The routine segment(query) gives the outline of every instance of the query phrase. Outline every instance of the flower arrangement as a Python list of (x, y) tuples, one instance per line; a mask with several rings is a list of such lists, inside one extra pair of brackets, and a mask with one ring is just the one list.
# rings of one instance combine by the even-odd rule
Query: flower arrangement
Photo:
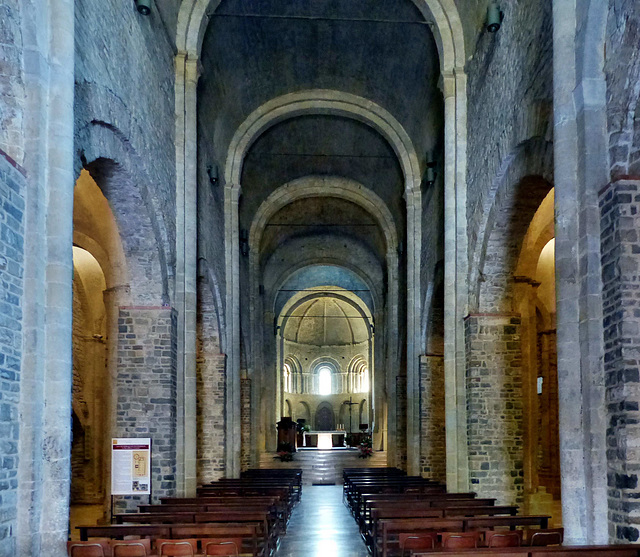
[(372, 456), (373, 451), (372, 446), (372, 442), (371, 437), (365, 437), (358, 446), (359, 454), (359, 458), (367, 458)]
[(288, 462), (293, 461), (293, 456), (294, 448), (291, 443), (285, 442), (279, 444), (277, 450), (277, 457), (275, 458), (279, 458), (283, 462)]

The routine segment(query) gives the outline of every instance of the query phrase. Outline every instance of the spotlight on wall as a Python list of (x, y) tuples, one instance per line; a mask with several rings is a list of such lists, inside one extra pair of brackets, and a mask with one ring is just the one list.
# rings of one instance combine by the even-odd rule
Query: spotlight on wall
[(143, 15), (148, 16), (151, 12), (151, 6), (152, 0), (135, 0), (136, 7), (138, 12)]
[(499, 30), (505, 14), (501, 11), (499, 6), (497, 2), (491, 2), (487, 9), (487, 18), (486, 23), (487, 31), (491, 33), (495, 33)]
[(436, 169), (437, 163), (433, 161), (427, 163), (426, 173), (425, 180), (428, 186), (432, 186), (435, 182), (437, 177), (437, 173)]
[(207, 168), (207, 174), (209, 178), (211, 185), (216, 185), (218, 181), (219, 177), (218, 172), (218, 166), (214, 164), (212, 165), (208, 165)]
[(248, 235), (246, 230), (241, 228), (240, 233), (240, 239), (239, 237), (240, 243), (240, 250), (242, 255), (246, 257), (249, 253), (249, 248)]

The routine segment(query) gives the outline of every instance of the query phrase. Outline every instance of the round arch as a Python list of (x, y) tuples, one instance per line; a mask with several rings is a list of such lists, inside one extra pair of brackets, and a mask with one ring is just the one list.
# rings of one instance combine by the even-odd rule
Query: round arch
[(397, 250), (398, 242), (397, 232), (393, 216), (384, 201), (373, 192), (358, 182), (338, 176), (306, 176), (287, 183), (276, 190), (260, 205), (252, 223), (249, 236), (250, 253), (254, 258), (259, 252), (259, 243), (266, 226), (271, 218), (281, 209), (293, 202), (298, 200), (316, 197), (329, 197), (342, 199), (358, 205), (370, 213), (377, 221), (385, 237), (387, 251)]
[[(441, 67), (444, 72), (451, 72), (458, 68), (463, 68), (465, 63), (465, 55), (464, 34), (459, 14), (454, 0), (411, 0), (427, 20), (433, 22), (432, 28), (438, 49)], [(178, 15), (176, 41), (178, 52), (182, 55), (189, 58), (199, 58), (204, 37), (209, 20), (222, 0), (183, 0)]]
[(389, 143), (399, 160), (405, 180), (405, 190), (410, 193), (420, 188), (421, 172), (417, 154), (409, 136), (402, 126), (389, 112), (379, 105), (363, 97), (335, 90), (321, 89), (311, 89), (283, 95), (268, 101), (251, 113), (237, 129), (230, 143), (225, 165), (225, 181), (228, 187), (239, 188), (243, 162), (247, 152), (256, 139), (267, 130), (279, 122), (305, 114), (325, 114), (338, 115), (358, 120), (379, 132)]

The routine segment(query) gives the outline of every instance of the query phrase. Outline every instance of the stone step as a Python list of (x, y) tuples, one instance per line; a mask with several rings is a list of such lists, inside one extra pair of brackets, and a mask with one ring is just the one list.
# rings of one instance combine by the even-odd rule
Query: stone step
[(308, 485), (316, 483), (329, 483), (342, 484), (343, 468), (378, 467), (383, 467), (387, 465), (386, 452), (376, 451), (369, 459), (362, 459), (358, 457), (359, 452), (350, 450), (330, 450), (324, 451), (304, 450), (296, 452), (292, 462), (281, 462), (274, 453), (264, 453), (260, 455), (260, 468), (299, 468), (303, 470), (303, 484)]

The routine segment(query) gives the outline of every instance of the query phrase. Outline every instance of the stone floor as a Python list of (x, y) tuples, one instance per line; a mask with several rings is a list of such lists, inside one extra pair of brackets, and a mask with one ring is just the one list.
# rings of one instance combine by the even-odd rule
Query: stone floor
[(355, 521), (342, 501), (342, 486), (304, 486), (302, 499), (293, 512), (286, 534), (281, 541), (275, 557), (367, 557), (368, 553), (361, 537)]

